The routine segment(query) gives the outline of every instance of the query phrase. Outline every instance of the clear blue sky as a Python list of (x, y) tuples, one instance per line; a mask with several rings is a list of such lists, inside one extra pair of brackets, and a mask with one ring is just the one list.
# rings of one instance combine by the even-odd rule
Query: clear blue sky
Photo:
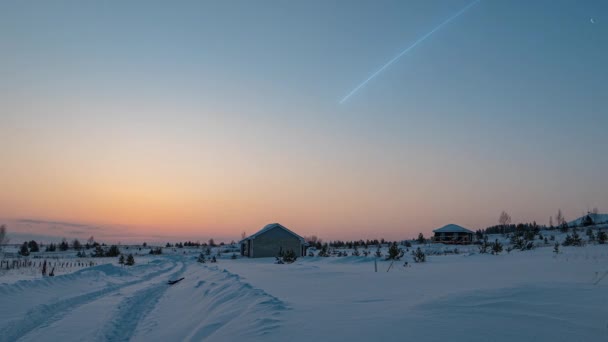
[(453, 222), (478, 229), (496, 223), (500, 211), (508, 210), (516, 221), (536, 220), (544, 224), (560, 208), (572, 219), (593, 206), (608, 212), (608, 1), (490, 0), (480, 2), (397, 61), (341, 105), (338, 101), (393, 57), (471, 1), (465, 0), (360, 1), (322, 1), (0, 1), (0, 134), (5, 140), (0, 149), (2, 164), (0, 217), (117, 223), (141, 227), (153, 225), (174, 227), (185, 235), (200, 231), (237, 237), (243, 229), (251, 232), (269, 222), (279, 221), (303, 233), (349, 238), (364, 235), (400, 238)]

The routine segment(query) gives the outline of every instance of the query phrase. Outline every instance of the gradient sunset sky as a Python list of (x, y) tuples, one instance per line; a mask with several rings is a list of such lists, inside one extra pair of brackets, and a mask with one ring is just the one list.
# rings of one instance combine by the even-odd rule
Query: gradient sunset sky
[(279, 222), (303, 235), (315, 234), (326, 239), (382, 238), (402, 240), (453, 222), (476, 230), (496, 223), (501, 210), (509, 211), (515, 222), (535, 220), (545, 225), (560, 207), (570, 220), (595, 207), (608, 212), (608, 1), (534, 0), (483, 0), (397, 61), (343, 104), (338, 101), (394, 56), (468, 4), (470, 0), (345, 1), (0, 1), (0, 218), (8, 223), (9, 231), (56, 236), (69, 234), (65, 227), (108, 229), (113, 240), (180, 238), (237, 240), (242, 232), (253, 233), (269, 222)]

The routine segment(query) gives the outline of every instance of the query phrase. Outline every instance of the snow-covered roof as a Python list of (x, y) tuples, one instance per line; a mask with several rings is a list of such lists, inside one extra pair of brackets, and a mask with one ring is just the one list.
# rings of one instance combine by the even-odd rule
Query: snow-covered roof
[(461, 226), (454, 224), (449, 224), (445, 226), (432, 231), (435, 233), (474, 233), (474, 232)]
[(590, 213), (588, 214), (583, 216), (573, 221), (569, 222), (569, 226), (578, 226), (582, 224), (584, 219), (587, 215), (590, 216), (594, 223), (597, 224), (607, 223), (608, 221), (608, 214), (600, 214)]
[(240, 243), (247, 240), (251, 240), (256, 238), (258, 236), (270, 230), (277, 228), (282, 229), (298, 238), (301, 242), (305, 243), (305, 239), (287, 228), (284, 226), (278, 223), (273, 223), (266, 225), (266, 226), (256, 233), (247, 237), (239, 242)]

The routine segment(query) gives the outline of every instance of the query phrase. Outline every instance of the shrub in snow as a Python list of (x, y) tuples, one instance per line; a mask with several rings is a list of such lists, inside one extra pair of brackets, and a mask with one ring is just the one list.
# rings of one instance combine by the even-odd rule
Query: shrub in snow
[(328, 249), (328, 245), (326, 242), (322, 247), (319, 253), (318, 254), (319, 257), (329, 257)]
[(556, 242), (554, 246), (553, 252), (556, 254), (560, 253), (559, 252), (559, 243)]
[(502, 252), (503, 248), (502, 244), (496, 239), (494, 243), (493, 242), (491, 246), (492, 254), (496, 255)]
[(24, 242), (21, 246), (19, 251), (18, 254), (22, 256), (29, 256), (30, 252), (28, 247), (28, 243), (26, 242)]
[(412, 251), (412, 255), (415, 262), (418, 263), (425, 262), (426, 260), (426, 256), (424, 252), (418, 247), (415, 251)]
[(160, 247), (156, 247), (158, 248), (152, 248), (149, 253), (149, 254), (154, 255), (161, 255), (162, 253), (162, 248)]
[(550, 241), (555, 241), (555, 236), (553, 235), (550, 236)]
[(120, 265), (124, 265), (125, 264), (125, 260), (124, 255), (120, 255), (118, 262)]
[(197, 262), (201, 263), (205, 263), (206, 262), (206, 258), (204, 253), (202, 252), (198, 255)]
[(116, 245), (112, 245), (106, 253), (106, 256), (109, 257), (116, 257), (120, 255), (120, 252), (117, 246)]
[(524, 243), (522, 247), (519, 249), (522, 251), (531, 250), (535, 248), (535, 246), (533, 242), (531, 240), (530, 242)]
[(564, 246), (582, 246), (583, 244), (582, 240), (575, 229), (574, 229), (572, 235), (568, 234), (566, 237), (566, 238), (563, 243)]
[(231, 259), (234, 259), (232, 260), (237, 259), (237, 256), (234, 252), (231, 256)]
[(134, 265), (135, 263), (135, 262), (134, 258), (132, 254), (129, 254), (127, 257), (126, 262), (125, 260), (125, 265), (130, 266)]
[(217, 260), (215, 256), (213, 256), (210, 261), (212, 263), (217, 263)]
[(91, 256), (94, 257), (103, 257), (105, 256), (105, 252), (102, 247), (98, 245), (99, 246), (96, 246)]
[(588, 233), (587, 234), (589, 241), (592, 242), (596, 240), (596, 237), (594, 233), (589, 229)]
[(509, 253), (514, 249), (510, 246), (506, 248), (507, 253)]
[(515, 249), (525, 250), (526, 244), (525, 240), (522, 238), (517, 236), (513, 236), (510, 241), (513, 246), (514, 250)]
[(309, 251), (308, 254), (309, 257), (314, 257), (314, 252), (313, 251)]
[(411, 248), (412, 246), (411, 242), (406, 240), (404, 243), (404, 246), (407, 248)]
[(354, 245), (354, 249), (352, 253), (352, 256), (360, 256), (360, 253), (357, 247), (355, 246)]
[(48, 246), (47, 244), (45, 251), (48, 252), (55, 252), (57, 247), (56, 246), (55, 244), (51, 243)]
[(484, 240), (479, 247), (479, 252), (480, 254), (484, 254), (488, 253), (488, 244), (486, 240)]

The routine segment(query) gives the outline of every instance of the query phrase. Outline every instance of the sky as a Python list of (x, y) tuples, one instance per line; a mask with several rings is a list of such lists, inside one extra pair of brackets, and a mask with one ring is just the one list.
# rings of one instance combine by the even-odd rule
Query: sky
[(560, 207), (569, 220), (595, 207), (608, 212), (608, 63), (608, 2), (601, 0), (482, 0), (379, 73), (343, 103), (339, 101), (399, 53), (466, 6), (471, 0), (335, 1), (4, 1), (0, 2), (0, 219), (12, 233), (70, 237), (95, 235), (110, 240), (216, 239), (238, 240), (242, 232), (253, 233), (270, 222), (279, 222), (302, 235), (317, 235), (325, 239), (409, 238), (453, 222), (475, 230), (496, 224), (502, 210), (509, 212), (515, 222), (535, 221), (545, 225)]

